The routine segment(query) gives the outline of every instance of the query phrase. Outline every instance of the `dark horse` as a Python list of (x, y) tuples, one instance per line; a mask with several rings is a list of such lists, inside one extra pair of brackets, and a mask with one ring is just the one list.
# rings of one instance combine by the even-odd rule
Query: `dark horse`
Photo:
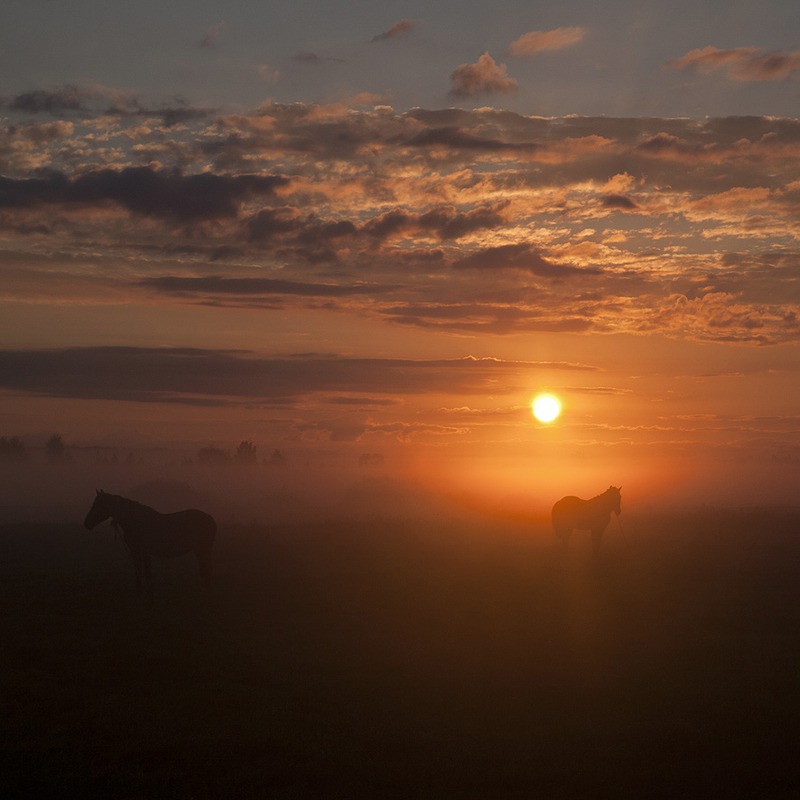
[(565, 496), (554, 504), (552, 511), (552, 523), (555, 534), (566, 546), (573, 529), (592, 531), (593, 552), (598, 552), (603, 533), (609, 522), (612, 510), (618, 516), (621, 512), (621, 488), (610, 486), (605, 492), (589, 500), (584, 500), (574, 496)]
[(121, 528), (135, 566), (137, 592), (142, 596), (143, 584), (149, 596), (152, 589), (150, 557), (154, 555), (162, 557), (175, 557), (194, 551), (203, 578), (209, 584), (211, 576), (211, 551), (216, 531), (216, 521), (208, 514), (195, 508), (167, 514), (162, 514), (147, 506), (133, 500), (101, 491), (97, 491), (95, 499), (84, 521), (85, 528), (91, 529), (110, 517), (113, 525)]

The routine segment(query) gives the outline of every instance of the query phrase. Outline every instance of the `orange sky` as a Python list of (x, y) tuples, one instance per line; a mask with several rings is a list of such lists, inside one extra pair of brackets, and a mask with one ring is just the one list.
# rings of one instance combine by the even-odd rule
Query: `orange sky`
[[(756, 47), (678, 46), (658, 64), (660, 81), (673, 80), (674, 92), (740, 86), (741, 115), (530, 113), (508, 107), (525, 89), (519, 58), (552, 58), (598, 45), (599, 28), (563, 23), (508, 35), (508, 67), (492, 56), (454, 64), (447, 105), (395, 107), (376, 94), (213, 108), (184, 101), (156, 101), (102, 85), (55, 85), (0, 97), (0, 436), (21, 435), (35, 448), (57, 429), (74, 446), (142, 447), (158, 443), (189, 452), (209, 442), (231, 449), (248, 438), (265, 454), (278, 447), (301, 454), (382, 452), (398, 469), (435, 474), (441, 483), (517, 494), (536, 484), (549, 493), (593, 494), (611, 484), (627, 486), (642, 503), (673, 497), (743, 503), (794, 502), (800, 473), (800, 254), (800, 121), (748, 110), (760, 86), (773, 100), (796, 90), (796, 53), (782, 51), (776, 71)], [(370, 40), (375, 48), (418, 41), (424, 22), (396, 22)], [(542, 389), (559, 395), (564, 413), (547, 427), (531, 417), (530, 401)], [(215, 47), (228, 28), (218, 26), (201, 47)]]

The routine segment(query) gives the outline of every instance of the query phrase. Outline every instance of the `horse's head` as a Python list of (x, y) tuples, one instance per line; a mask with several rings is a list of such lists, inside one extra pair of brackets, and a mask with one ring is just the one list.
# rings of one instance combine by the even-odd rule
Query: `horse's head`
[(112, 516), (114, 510), (113, 503), (114, 495), (109, 494), (101, 490), (97, 490), (95, 499), (84, 521), (84, 525), (87, 529), (91, 529), (100, 523)]
[(621, 512), (621, 487), (610, 486), (606, 493), (608, 495), (612, 511), (618, 516)]

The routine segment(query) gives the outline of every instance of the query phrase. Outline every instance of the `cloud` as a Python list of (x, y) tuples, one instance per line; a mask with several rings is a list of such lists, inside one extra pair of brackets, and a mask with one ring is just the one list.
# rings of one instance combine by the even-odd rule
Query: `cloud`
[(267, 83), (273, 84), (277, 83), (280, 78), (280, 71), (266, 63), (258, 65), (257, 69), (259, 76)]
[(82, 88), (69, 84), (46, 89), (38, 89), (18, 94), (10, 98), (0, 98), (0, 106), (15, 114), (35, 114), (66, 115), (86, 118), (99, 116), (140, 117), (160, 117), (167, 127), (195, 120), (207, 118), (212, 112), (210, 108), (190, 107), (180, 98), (176, 98), (170, 103), (154, 106), (147, 104), (135, 93), (101, 85)]
[(312, 355), (266, 358), (244, 351), (177, 348), (89, 347), (45, 350), (0, 350), (0, 388), (44, 396), (136, 401), (153, 403), (228, 404), (233, 400), (287, 404), (310, 394), (325, 393), (387, 395), (391, 398), (420, 394), (477, 395), (510, 393), (525, 374), (537, 368), (588, 369), (592, 367), (570, 364), (523, 362), (470, 358), (441, 360), (378, 359)]
[(510, 44), (507, 51), (509, 56), (520, 57), (530, 57), (547, 50), (560, 50), (574, 45), (580, 42), (585, 38), (586, 32), (583, 27), (565, 27), (546, 31), (532, 31), (521, 36)]
[(5, 103), (8, 109), (15, 111), (33, 113), (45, 113), (56, 114), (71, 111), (80, 111), (85, 109), (85, 103), (90, 94), (84, 90), (79, 89), (73, 85), (68, 84), (51, 89), (38, 89), (18, 94)]
[(602, 207), (625, 211), (638, 209), (638, 204), (631, 198), (625, 195), (617, 194), (602, 195), (600, 199)]
[(403, 19), (393, 25), (387, 30), (374, 36), (370, 41), (373, 42), (378, 42), (390, 40), (407, 35), (421, 24), (419, 21), (406, 19)]
[(279, 187), (287, 184), (289, 180), (281, 176), (242, 175), (225, 176), (208, 173), (184, 175), (179, 170), (157, 170), (146, 167), (128, 167), (121, 170), (106, 169), (90, 172), (71, 178), (57, 172), (44, 178), (14, 179), (0, 177), (0, 208), (23, 208), (48, 204), (63, 205), (77, 204), (99, 205), (109, 201), (117, 204), (134, 214), (183, 222), (188, 222), (236, 216), (239, 205), (246, 198), (255, 195), (270, 195)]
[[(438, 206), (423, 212), (412, 212), (402, 209), (392, 209), (358, 224), (352, 220), (322, 218), (313, 213), (305, 213), (296, 207), (284, 206), (262, 209), (246, 221), (248, 239), (255, 243), (286, 246), (290, 244), (320, 255), (335, 244), (352, 247), (360, 242), (367, 245), (378, 244), (395, 238), (427, 236), (443, 241), (459, 239), (475, 232), (502, 226), (506, 221), (503, 213), (506, 203), (500, 203), (492, 206), (481, 206), (462, 212), (451, 205)], [(327, 258), (335, 257), (332, 251)]]
[(321, 56), (311, 51), (300, 51), (291, 56), (291, 60), (295, 61), (299, 63), (314, 66), (319, 66), (328, 63), (338, 63), (343, 64), (347, 61), (341, 58), (328, 56), (326, 57)]
[(738, 81), (771, 81), (787, 79), (800, 70), (800, 51), (763, 53), (754, 47), (744, 47), (729, 49), (720, 49), (712, 46), (692, 50), (680, 58), (667, 62), (668, 66), (678, 70), (689, 69), (706, 74), (717, 71), (724, 71), (730, 79)]
[[(29, 101), (44, 114), (63, 103), (62, 117), (0, 122), (0, 225), (2, 229), (3, 299), (78, 307), (129, 301), (163, 315), (180, 302), (234, 307), (323, 309), (429, 330), (492, 336), (538, 329), (627, 333), (644, 331), (703, 340), (770, 343), (800, 340), (797, 259), (779, 269), (746, 261), (735, 267), (722, 262), (726, 253), (794, 253), (800, 230), (800, 121), (759, 116), (702, 119), (527, 116), (493, 108), (396, 111), (387, 107), (268, 103), (250, 112), (208, 119), (206, 111), (175, 104), (175, 124), (169, 129), (137, 98), (121, 98), (117, 116), (81, 116), (67, 91)], [(85, 108), (111, 103), (111, 93), (81, 99)], [(723, 319), (716, 297), (724, 297), (740, 311)], [(691, 316), (704, 296), (718, 312)], [(681, 295), (693, 304), (685, 308), (666, 298)]]
[(453, 265), (455, 269), (466, 269), (496, 271), (512, 270), (526, 272), (545, 277), (561, 277), (571, 274), (581, 273), (585, 271), (568, 265), (554, 263), (542, 257), (532, 245), (525, 243), (496, 246), (484, 249), (476, 252), (456, 261)]
[(506, 65), (502, 64), (498, 65), (489, 53), (485, 52), (475, 64), (463, 64), (457, 67), (451, 74), (451, 96), (463, 98), (473, 97), (483, 94), (508, 94), (517, 90), (518, 86), (517, 81), (507, 75)]
[(391, 291), (397, 287), (363, 283), (328, 283), (324, 284), (264, 278), (212, 276), (200, 277), (168, 276), (160, 276), (142, 279), (136, 285), (168, 294), (184, 297), (214, 298), (220, 296), (254, 297), (273, 296), (324, 297), (339, 297), (383, 294)]
[(199, 45), (204, 48), (213, 47), (216, 43), (222, 31), (225, 27), (225, 21), (220, 21), (207, 29), (202, 36), (200, 40)]

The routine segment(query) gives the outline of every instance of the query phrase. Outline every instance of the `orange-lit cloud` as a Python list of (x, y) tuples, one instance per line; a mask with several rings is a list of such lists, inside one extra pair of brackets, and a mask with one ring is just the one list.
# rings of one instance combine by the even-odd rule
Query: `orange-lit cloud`
[(487, 51), (479, 57), (477, 62), (458, 66), (451, 74), (451, 94), (455, 97), (465, 98), (479, 96), (483, 94), (506, 94), (516, 91), (518, 87), (517, 81), (508, 76), (506, 65), (497, 63)]
[(380, 42), (395, 39), (407, 35), (422, 24), (417, 20), (402, 19), (385, 31), (374, 36), (370, 42)]
[(207, 29), (202, 36), (200, 40), (200, 47), (212, 47), (215, 45), (225, 26), (225, 21), (219, 21)]
[(724, 72), (730, 79), (740, 81), (773, 81), (785, 79), (800, 71), (800, 51), (789, 51), (763, 52), (754, 47), (743, 47), (728, 49), (721, 49), (710, 45), (703, 48), (696, 49), (677, 59), (667, 62), (668, 66), (677, 69), (692, 69), (701, 73)]
[(800, 228), (797, 164), (800, 159), (800, 122), (766, 117), (690, 119), (542, 118), (485, 108), (396, 111), (384, 106), (266, 104), (251, 112), (211, 117), (207, 109), (157, 107), (133, 99), (110, 114), (111, 92), (95, 96), (66, 90), (27, 102), (24, 121), (5, 124), (0, 144), (0, 234), (4, 237), (2, 297), (18, 302), (89, 303), (131, 293), (142, 303), (334, 313), (397, 327), (463, 335), (510, 336), (546, 331), (680, 335), (703, 341), (770, 343), (793, 341), (797, 313), (796, 241)]
[(524, 34), (512, 42), (508, 48), (508, 54), (517, 57), (528, 57), (533, 56), (543, 51), (560, 50), (574, 45), (581, 42), (586, 37), (586, 30), (581, 27), (565, 27), (544, 31), (532, 31)]

